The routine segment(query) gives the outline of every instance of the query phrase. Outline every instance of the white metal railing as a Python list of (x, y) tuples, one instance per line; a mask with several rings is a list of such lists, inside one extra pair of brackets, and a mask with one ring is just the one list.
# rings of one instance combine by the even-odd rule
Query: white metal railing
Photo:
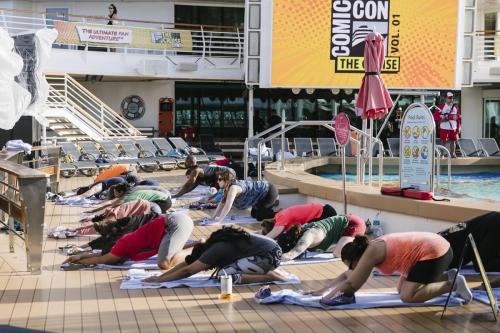
[[(120, 115), (113, 110), (79, 83), (69, 75), (65, 74), (47, 74), (46, 77), (49, 84), (49, 95), (46, 103), (48, 107), (53, 109), (64, 108), (73, 115), (88, 126), (98, 132), (100, 137), (105, 138), (116, 138), (139, 137), (144, 135)], [(56, 112), (53, 116), (57, 116)]]
[(440, 188), (440, 182), (441, 164), (440, 166), (441, 161), (441, 157), (446, 157), (447, 159), (447, 178), (448, 190), (452, 189), (451, 188), (451, 154), (449, 150), (444, 146), (440, 145), (436, 145), (435, 147), (436, 161), (436, 179), (435, 186), (436, 188)]
[[(97, 46), (101, 52), (125, 53), (168, 56), (175, 55), (193, 55), (203, 58), (218, 57), (235, 58), (241, 61), (243, 54), (244, 34), (237, 28), (219, 27), (220, 30), (213, 30), (218, 27), (212, 26), (199, 26), (183, 25), (191, 28), (169, 28), (175, 24), (132, 20), (115, 20), (113, 24), (125, 27), (144, 29), (179, 30), (189, 31), (192, 39), (192, 50), (178, 50), (139, 48), (118, 45), (106, 46)], [(33, 31), (45, 28), (52, 28), (54, 22), (63, 20), (45, 18), (45, 15), (38, 13), (23, 11), (16, 11), (0, 8), (0, 26), (8, 31), (10, 35), (18, 34), (22, 32)], [(71, 22), (106, 24), (108, 19), (102, 18), (78, 16), (75, 15), (71, 16)], [(73, 44), (61, 43), (55, 42), (55, 46), (73, 50), (88, 51), (92, 44), (85, 43)]]
[(475, 39), (475, 49), (474, 49), (476, 61), (500, 61), (500, 30), (495, 31), (488, 31), (476, 32)]
[[(279, 168), (284, 169), (284, 157), (283, 155), (285, 150), (284, 135), (285, 133), (294, 128), (300, 126), (322, 126), (334, 132), (335, 130), (331, 121), (311, 121), (303, 120), (301, 121), (283, 121), (279, 124), (273, 126), (264, 131), (257, 134), (245, 140), (243, 156), (244, 162), (244, 171), (245, 179), (247, 179), (248, 173), (249, 143), (258, 140), (257, 147), (257, 172), (259, 181), (262, 177), (262, 157), (260, 153), (262, 145), (278, 137), (282, 137), (281, 148), (281, 152), (282, 154)], [(352, 138), (350, 139), (356, 146), (356, 160), (357, 184), (363, 183), (362, 170), (362, 159), (363, 151), (360, 145), (360, 141)], [(383, 150), (378, 156), (379, 175), (378, 186), (381, 187), (383, 180)], [(351, 131), (356, 133), (361, 137), (367, 139), (369, 138), (369, 134), (362, 131), (351, 125)], [(372, 138), (373, 142), (379, 145), (379, 147), (383, 147), (382, 141), (376, 138)], [(369, 169), (369, 184), (371, 187), (372, 173), (372, 169)], [(368, 158), (372, 159), (373, 155)], [(282, 118), (284, 120), (284, 113)]]

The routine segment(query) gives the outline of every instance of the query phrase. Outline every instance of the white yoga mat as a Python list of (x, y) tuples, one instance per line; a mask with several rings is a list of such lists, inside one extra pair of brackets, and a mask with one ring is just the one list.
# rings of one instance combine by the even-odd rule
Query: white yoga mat
[[(318, 308), (333, 310), (360, 309), (398, 307), (416, 307), (439, 306), (444, 306), (446, 301), (447, 295), (443, 295), (435, 298), (424, 303), (404, 303), (397, 292), (359, 292), (355, 294), (356, 299), (356, 303), (331, 307), (323, 307), (320, 303), (321, 296), (316, 296), (304, 295), (299, 291), (287, 289), (274, 292), (269, 297), (262, 299), (254, 299), (261, 304), (268, 304), (279, 303), (295, 305)], [(463, 304), (462, 300), (456, 297), (452, 296), (448, 306), (459, 306)]]
[(294, 265), (313, 264), (332, 262), (341, 261), (341, 259), (339, 258), (334, 257), (332, 253), (324, 253), (312, 252), (308, 252), (306, 258), (297, 258), (293, 260), (289, 261), (281, 261), (280, 266)]
[[(487, 294), (485, 290), (472, 290), (473, 298), (475, 300), (487, 305), (490, 305), (490, 302)], [(494, 290), (493, 288), (493, 293), (497, 300), (499, 300), (500, 298), (500, 288), (495, 288)]]
[[(208, 186), (204, 186), (198, 185), (194, 190), (183, 195), (177, 198), (180, 200), (193, 200), (197, 201), (207, 197), (210, 187)], [(180, 188), (173, 188), (168, 190), (170, 191), (170, 192), (174, 194), (178, 192)]]
[(85, 199), (69, 197), (70, 198), (60, 198), (55, 201), (55, 205), (60, 205), (77, 206), (89, 208), (90, 207), (94, 207), (103, 203), (104, 201), (102, 200), (92, 199)]
[[(261, 223), (257, 221), (257, 220), (250, 216), (248, 216), (230, 215), (232, 216), (226, 216), (226, 218), (222, 221), (221, 225), (238, 224), (250, 224)], [(199, 226), (203, 226), (218, 225), (213, 223), (213, 220), (207, 218), (203, 218), (199, 223)]]
[[(142, 282), (143, 279), (161, 274), (161, 272), (150, 272), (140, 269), (130, 269), (127, 277), (123, 279), (120, 289), (147, 289), (168, 288), (187, 287), (191, 288), (208, 287), (220, 287), (220, 282), (216, 279), (209, 279), (211, 274), (197, 274), (188, 278), (169, 282), (157, 283), (146, 283)], [(301, 282), (297, 276), (287, 272), (285, 272), (289, 278), (289, 280), (285, 282), (272, 282), (275, 284), (300, 284)], [(270, 284), (270, 282), (260, 283), (244, 284), (247, 285), (255, 285)], [(233, 284), (233, 288), (237, 286)]]

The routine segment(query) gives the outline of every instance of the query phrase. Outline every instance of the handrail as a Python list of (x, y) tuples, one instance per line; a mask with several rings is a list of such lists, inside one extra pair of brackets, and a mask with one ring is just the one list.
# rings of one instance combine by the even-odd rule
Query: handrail
[[(194, 25), (194, 29), (180, 29), (174, 24), (163, 23), (159, 26), (117, 25), (117, 27), (125, 28), (149, 29), (176, 30), (182, 30), (190, 32), (192, 43), (192, 47), (187, 49), (171, 49), (164, 47), (145, 48), (137, 47), (133, 47), (126, 45), (100, 46), (103, 51), (118, 53), (132, 53), (152, 55), (180, 55), (184, 54), (205, 57), (208, 50), (208, 56), (223, 58), (237, 58), (241, 56), (243, 46), (242, 37), (243, 32), (238, 27), (228, 30), (227, 29), (215, 30), (204, 25)], [(0, 9), (0, 22), (10, 34), (46, 28), (49, 20), (52, 22), (68, 22), (55, 18), (47, 19), (44, 15), (38, 16), (18, 16), (12, 15), (9, 10), (4, 10)], [(72, 50), (88, 51), (88, 46), (94, 44), (76, 41), (70, 42), (55, 42), (54, 45), (62, 45), (67, 46)], [(87, 24), (91, 23), (84, 20), (75, 22), (78, 23)], [(103, 23), (97, 22), (96, 24), (106, 25)], [(165, 27), (165, 25), (171, 25), (172, 27)]]
[(111, 138), (119, 138), (142, 137), (142, 133), (115, 111), (108, 106), (73, 78), (66, 74), (46, 74), (49, 84), (49, 94), (47, 104), (49, 106), (65, 108), (81, 121), (97, 131), (102, 139)]
[[(191, 27), (199, 27), (223, 29), (231, 30), (235, 30), (239, 27), (235, 26), (213, 25), (190, 24), (186, 23), (165, 22), (161, 21), (128, 19), (122, 18), (111, 19), (107, 17), (103, 16), (89, 16), (76, 14), (64, 13), (50, 13), (56, 15), (61, 14), (68, 17), (73, 17), (87, 19), (93, 19), (106, 21), (127, 22), (141, 23), (152, 24), (169, 25)], [(39, 12), (27, 10), (17, 9), (4, 8), (0, 8), (0, 11), (25, 13), (43, 15), (47, 14), (44, 12)]]
[(449, 150), (444, 146), (440, 145), (436, 145), (435, 147), (435, 151), (437, 155), (436, 164), (436, 170), (437, 176), (436, 187), (439, 188), (440, 168), (440, 159), (442, 155), (441, 150), (446, 154), (447, 158), (447, 163), (448, 183), (448, 190), (452, 189), (451, 188), (451, 154)]
[[(260, 180), (262, 176), (261, 146), (264, 144), (298, 126), (322, 126), (334, 132), (336, 131), (332, 126), (329, 120), (322, 121), (316, 120), (303, 120), (299, 121), (283, 121), (245, 140), (243, 156), (244, 160), (244, 178), (248, 179), (248, 165), (249, 145), (249, 141), (260, 139), (257, 145), (257, 165), (258, 179)], [(357, 152), (356, 154), (357, 160), (358, 184), (359, 182), (360, 172), (361, 152), (359, 148), (359, 141), (352, 138), (349, 140), (355, 142), (358, 146)], [(379, 154), (379, 186), (381, 186), (383, 178), (383, 154)], [(351, 130), (365, 137), (369, 137), (368, 134), (352, 126), (351, 125)], [(279, 130), (264, 139), (262, 137), (276, 130)], [(373, 139), (383, 147), (381, 141), (373, 137)], [(372, 176), (370, 173), (370, 180)], [(282, 126), (286, 126), (283, 129)]]

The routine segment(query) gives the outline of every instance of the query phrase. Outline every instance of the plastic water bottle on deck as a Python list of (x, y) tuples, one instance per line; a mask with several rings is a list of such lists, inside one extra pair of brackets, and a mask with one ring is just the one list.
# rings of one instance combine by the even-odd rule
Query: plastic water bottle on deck
[(224, 275), (220, 276), (220, 282), (221, 292), (219, 298), (222, 299), (231, 299), (232, 297), (232, 276), (227, 274), (223, 269)]
[(372, 229), (374, 237), (379, 237), (383, 235), (384, 234), (381, 225), (379, 217), (380, 212), (378, 213), (377, 213), (373, 221), (372, 225)]

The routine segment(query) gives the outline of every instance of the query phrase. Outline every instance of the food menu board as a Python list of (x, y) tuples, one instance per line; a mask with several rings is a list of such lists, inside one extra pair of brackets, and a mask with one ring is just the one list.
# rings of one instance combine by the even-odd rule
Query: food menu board
[(435, 131), (435, 126), (432, 114), (428, 107), (423, 104), (417, 103), (409, 106), (403, 115), (400, 136), (400, 188), (412, 187), (420, 190), (432, 192), (433, 188), (434, 155)]

